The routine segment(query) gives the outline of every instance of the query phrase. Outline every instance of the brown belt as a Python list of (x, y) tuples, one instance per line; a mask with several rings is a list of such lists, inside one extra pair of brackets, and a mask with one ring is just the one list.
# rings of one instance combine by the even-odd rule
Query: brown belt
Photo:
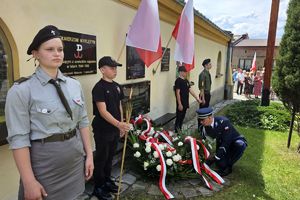
[(32, 140), (32, 142), (39, 142), (43, 143), (48, 142), (55, 142), (68, 140), (76, 135), (76, 129), (74, 129), (68, 132), (59, 134), (55, 134), (46, 138), (40, 139)]

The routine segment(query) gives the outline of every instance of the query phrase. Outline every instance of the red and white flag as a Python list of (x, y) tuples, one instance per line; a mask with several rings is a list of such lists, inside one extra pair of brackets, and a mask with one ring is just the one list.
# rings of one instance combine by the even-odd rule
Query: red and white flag
[(174, 58), (175, 60), (185, 64), (187, 71), (189, 71), (194, 68), (194, 17), (193, 0), (188, 0), (174, 29), (172, 33), (172, 36), (176, 39), (175, 54)]
[(128, 46), (135, 47), (140, 57), (144, 62), (147, 67), (157, 60), (162, 57), (162, 53), (160, 31), (160, 25), (158, 8), (158, 4), (157, 0), (142, 0), (133, 21), (126, 38), (126, 45)]
[(256, 66), (256, 51), (253, 58), (252, 65), (250, 71), (256, 71), (257, 67)]

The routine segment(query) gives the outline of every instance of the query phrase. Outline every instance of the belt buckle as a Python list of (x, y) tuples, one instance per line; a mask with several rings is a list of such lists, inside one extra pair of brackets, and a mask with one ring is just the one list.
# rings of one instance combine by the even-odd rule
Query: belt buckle
[(71, 138), (69, 133), (66, 134), (65, 133), (63, 139), (65, 140), (69, 140)]

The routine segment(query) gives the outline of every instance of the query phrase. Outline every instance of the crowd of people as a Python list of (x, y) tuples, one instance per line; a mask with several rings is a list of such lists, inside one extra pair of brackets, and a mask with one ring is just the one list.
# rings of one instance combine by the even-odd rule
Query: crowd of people
[(236, 88), (236, 92), (239, 96), (240, 95), (244, 94), (247, 99), (251, 99), (253, 97), (250, 95), (253, 95), (255, 99), (261, 97), (262, 91), (263, 82), (264, 74), (264, 68), (261, 72), (260, 70), (254, 71), (250, 71), (243, 70), (240, 68), (237, 69), (233, 69), (232, 80), (233, 78), (234, 88), (234, 92)]

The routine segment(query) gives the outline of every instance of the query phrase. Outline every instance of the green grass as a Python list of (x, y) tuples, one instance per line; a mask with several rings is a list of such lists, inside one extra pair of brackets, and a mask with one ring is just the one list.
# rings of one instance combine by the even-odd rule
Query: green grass
[[(220, 200), (246, 200), (250, 199), (283, 200), (300, 200), (300, 155), (296, 153), (296, 148), (299, 141), (299, 138), (297, 134), (293, 134), (291, 148), (287, 149), (286, 145), (287, 141), (287, 133), (262, 130), (251, 128), (247, 128), (237, 127), (240, 132), (248, 139), (248, 146), (241, 160), (239, 160), (233, 169), (233, 173), (229, 176), (230, 186), (224, 187), (221, 191), (216, 193), (211, 197), (199, 197), (193, 199)], [(161, 199), (161, 197), (147, 196), (143, 193), (138, 195), (139, 196), (134, 195), (134, 199), (148, 200), (153, 199)], [(131, 197), (126, 197), (123, 199), (131, 199)]]

